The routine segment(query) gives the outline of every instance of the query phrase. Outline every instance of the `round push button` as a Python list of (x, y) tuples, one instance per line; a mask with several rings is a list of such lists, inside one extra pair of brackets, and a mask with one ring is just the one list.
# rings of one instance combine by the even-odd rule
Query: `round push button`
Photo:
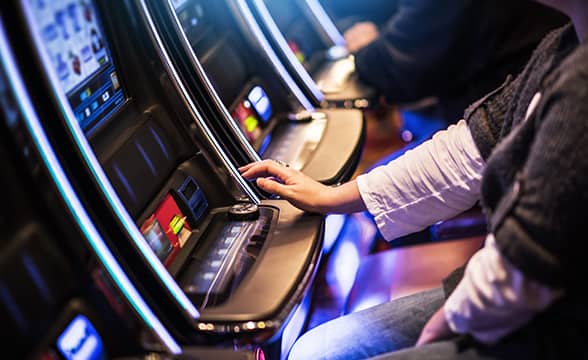
[(232, 206), (229, 210), (229, 219), (239, 221), (250, 220), (256, 220), (259, 216), (259, 209), (256, 204), (248, 203), (240, 203)]

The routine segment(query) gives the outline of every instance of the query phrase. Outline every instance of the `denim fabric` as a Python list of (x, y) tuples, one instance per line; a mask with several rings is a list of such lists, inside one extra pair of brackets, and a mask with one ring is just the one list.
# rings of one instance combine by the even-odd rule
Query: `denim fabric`
[(365, 358), (409, 347), (415, 344), (422, 329), (428, 320), (441, 306), (444, 300), (444, 293), (441, 287), (405, 297), (352, 314), (347, 315), (318, 326), (307, 333), (296, 342), (289, 355), (289, 360), (310, 359), (343, 359), (348, 360)]
[(450, 360), (501, 360), (538, 359), (537, 352), (522, 344), (518, 343), (514, 343), (507, 346), (496, 348), (491, 348), (480, 346), (464, 346), (458, 341), (443, 341), (416, 348), (406, 349), (398, 352), (386, 354), (373, 358), (372, 360)]

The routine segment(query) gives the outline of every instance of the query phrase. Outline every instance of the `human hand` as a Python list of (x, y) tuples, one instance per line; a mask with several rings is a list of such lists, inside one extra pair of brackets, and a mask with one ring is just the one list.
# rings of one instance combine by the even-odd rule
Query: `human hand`
[(455, 335), (449, 326), (445, 316), (444, 306), (442, 306), (432, 317), (427, 323), (423, 329), (416, 344), (417, 347), (421, 346), (440, 340), (447, 339)]
[(344, 33), (344, 38), (346, 42), (346, 46), (349, 52), (355, 52), (372, 42), (379, 36), (379, 32), (377, 27), (374, 23), (370, 22), (360, 22), (355, 24)]
[(240, 168), (239, 169), (243, 177), (249, 180), (256, 180), (257, 185), (263, 190), (272, 194), (280, 195), (278, 196), (289, 201), (295, 206), (303, 210), (318, 213), (329, 213), (331, 200), (330, 196), (333, 188), (324, 185), (314, 180), (300, 172), (289, 167), (285, 166), (274, 160), (262, 160), (264, 161), (251, 163)]

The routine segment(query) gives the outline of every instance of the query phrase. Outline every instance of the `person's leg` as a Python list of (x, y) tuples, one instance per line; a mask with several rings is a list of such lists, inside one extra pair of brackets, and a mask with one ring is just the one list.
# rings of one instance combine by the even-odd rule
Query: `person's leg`
[(457, 342), (453, 341), (444, 341), (426, 345), (418, 348), (410, 348), (399, 351), (380, 355), (371, 359), (372, 360), (446, 360), (450, 359), (471, 360), (476, 360), (487, 359), (483, 356), (478, 357), (478, 354), (471, 348), (465, 349), (461, 349)]
[(408, 347), (415, 344), (422, 329), (428, 320), (441, 306), (444, 301), (444, 294), (442, 289), (438, 288), (405, 297), (330, 321), (315, 328), (302, 336), (294, 345), (288, 358), (292, 360), (303, 359), (361, 359)]
[(547, 327), (537, 326), (535, 322), (531, 322), (514, 333), (504, 338), (495, 344), (489, 345), (482, 344), (467, 336), (458, 336), (449, 340), (429, 344), (416, 348), (409, 348), (396, 352), (392, 352), (375, 357), (370, 360), (507, 360), (530, 359), (573, 359), (584, 358), (578, 355), (572, 356), (561, 356), (564, 350), (555, 345), (553, 333), (561, 330)]
[(531, 339), (525, 337), (500, 342), (494, 345), (485, 345), (461, 338), (429, 344), (421, 347), (404, 349), (397, 352), (392, 352), (371, 358), (371, 360), (508, 360), (531, 359), (559, 359), (559, 356), (554, 356), (548, 352), (543, 353), (539, 350), (542, 345), (536, 342), (530, 341)]

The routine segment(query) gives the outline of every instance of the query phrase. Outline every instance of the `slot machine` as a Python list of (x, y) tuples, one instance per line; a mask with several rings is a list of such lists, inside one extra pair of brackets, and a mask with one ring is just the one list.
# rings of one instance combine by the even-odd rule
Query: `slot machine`
[[(168, 50), (176, 68), (190, 89), (193, 99), (209, 114), (209, 126), (231, 154), (244, 154), (232, 160), (241, 165), (260, 158), (281, 160), (315, 179), (327, 184), (336, 184), (349, 179), (355, 169), (361, 153), (364, 135), (364, 121), (362, 112), (352, 109), (316, 109), (288, 72), (254, 20), (252, 13), (240, 14), (231, 2), (215, 2), (195, 0), (175, 1), (136, 1), (144, 15), (150, 18), (150, 26), (161, 42), (161, 46)], [(241, 30), (253, 25), (252, 31), (245, 33)], [(250, 34), (255, 33), (255, 39), (249, 39)]]
[(364, 109), (372, 105), (377, 98), (377, 92), (370, 86), (360, 81), (355, 70), (354, 56), (347, 51), (344, 38), (318, 0), (295, 0), (291, 1), (267, 0), (229, 0), (243, 13), (248, 7), (253, 11), (258, 22), (277, 53), (299, 85), (315, 105), (322, 104), (326, 106)]
[(14, 45), (9, 43), (6, 30), (7, 19), (3, 11), (0, 16), (0, 158), (3, 170), (0, 174), (0, 191), (4, 204), (0, 212), (0, 318), (2, 322), (1, 339), (3, 357), (57, 360), (87, 359), (98, 360), (131, 356), (142, 356), (149, 353), (149, 347), (171, 355), (180, 354), (181, 349), (140, 293), (130, 277), (105, 244), (106, 235), (98, 225), (93, 222), (88, 211), (73, 188), (72, 182), (53, 149), (40, 120), (45, 114), (33, 104), (32, 95), (28, 92), (13, 53)]
[(195, 347), (216, 347), (247, 351), (276, 337), (282, 332), (307, 295), (319, 262), (323, 231), (323, 216), (303, 213), (282, 200), (262, 200), (240, 175), (193, 101), (185, 84), (174, 68), (165, 49), (154, 45), (157, 41), (145, 30), (144, 19), (131, 2), (65, 1), (21, 0), (2, 4), (2, 14), (12, 14), (10, 29), (11, 41), (20, 42), (17, 57), (26, 86), (34, 93), (31, 97), (55, 116), (40, 119), (81, 201), (105, 233), (105, 245), (129, 275), (138, 292), (184, 352)]

